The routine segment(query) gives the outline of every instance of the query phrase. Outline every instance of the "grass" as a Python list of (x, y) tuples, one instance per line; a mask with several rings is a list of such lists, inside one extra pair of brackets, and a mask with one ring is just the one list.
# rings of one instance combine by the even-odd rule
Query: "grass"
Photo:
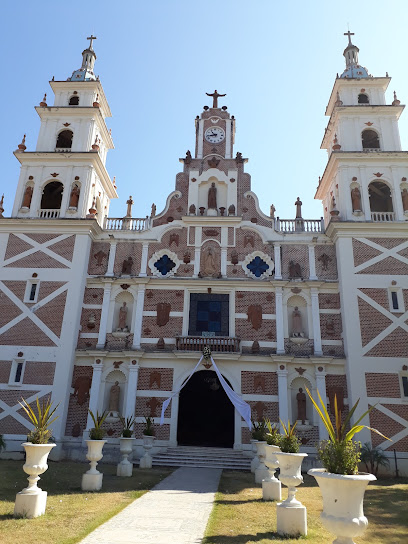
[(104, 473), (102, 490), (98, 492), (83, 492), (80, 487), (82, 475), (90, 466), (86, 463), (61, 462), (57, 463), (49, 462), (49, 468), (41, 477), (39, 487), (48, 492), (46, 515), (33, 519), (13, 519), (14, 502), (16, 493), (27, 486), (27, 476), (22, 469), (22, 462), (0, 460), (0, 544), (11, 544), (27, 541), (31, 544), (73, 544), (78, 542), (90, 532), (119, 512), (130, 503), (141, 496), (157, 483), (170, 474), (173, 470), (165, 468), (146, 470), (134, 469), (132, 478), (116, 478), (116, 466), (102, 464), (97, 467)]
[[(307, 507), (308, 527), (308, 537), (284, 538), (276, 533), (276, 503), (262, 501), (262, 488), (254, 483), (254, 475), (250, 473), (232, 472), (223, 471), (213, 510), (211, 514), (203, 544), (268, 544), (282, 540), (286, 544), (293, 542), (308, 541), (312, 544), (326, 544), (332, 542), (335, 537), (323, 528), (320, 519), (322, 504), (320, 491), (314, 478), (304, 475), (304, 483), (299, 487), (296, 497)], [(368, 528), (362, 537), (357, 539), (358, 544), (382, 544), (386, 541), (390, 544), (403, 544), (407, 543), (408, 522), (407, 509), (408, 479), (383, 479), (369, 485), (365, 495), (364, 512), (369, 521)], [(282, 486), (283, 499), (287, 497), (287, 488)]]

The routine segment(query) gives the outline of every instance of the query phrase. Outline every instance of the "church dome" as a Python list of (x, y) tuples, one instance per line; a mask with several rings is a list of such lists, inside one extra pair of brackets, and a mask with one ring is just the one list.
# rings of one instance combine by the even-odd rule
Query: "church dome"
[(340, 78), (354, 78), (358, 79), (363, 78), (367, 78), (371, 77), (366, 68), (362, 66), (357, 64), (355, 64), (347, 66), (343, 73), (341, 74)]

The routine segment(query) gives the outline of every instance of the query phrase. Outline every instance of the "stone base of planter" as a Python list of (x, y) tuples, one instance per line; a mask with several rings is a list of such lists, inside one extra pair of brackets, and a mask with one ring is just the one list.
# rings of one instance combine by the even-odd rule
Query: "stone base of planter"
[(130, 477), (132, 476), (133, 466), (130, 462), (124, 463), (122, 462), (117, 465), (117, 476), (124, 477)]
[(268, 501), (272, 501), (281, 500), (281, 482), (276, 479), (272, 480), (263, 480), (262, 482), (263, 500)]
[(152, 458), (149, 453), (145, 453), (145, 454), (140, 460), (139, 467), (143, 469), (148, 469), (152, 468)]
[(255, 473), (256, 468), (259, 466), (260, 462), (258, 456), (256, 456), (252, 459), (251, 464), (251, 472), (254, 473)]
[(306, 507), (302, 505), (287, 507), (281, 503), (277, 505), (277, 530), (278, 534), (283, 535), (295, 536), (300, 535), (307, 535), (307, 516)]
[(262, 480), (265, 479), (270, 479), (271, 475), (270, 471), (266, 468), (264, 464), (262, 463), (255, 471), (255, 483), (260, 484), (262, 484)]
[(98, 491), (102, 488), (103, 474), (101, 473), (95, 474), (91, 474), (85, 473), (84, 475), (83, 473), (81, 487), (83, 491)]
[(34, 518), (40, 516), (44, 514), (46, 509), (47, 496), (47, 492), (39, 489), (39, 493), (24, 493), (24, 491), (17, 493), (16, 498), (14, 512), (14, 517)]

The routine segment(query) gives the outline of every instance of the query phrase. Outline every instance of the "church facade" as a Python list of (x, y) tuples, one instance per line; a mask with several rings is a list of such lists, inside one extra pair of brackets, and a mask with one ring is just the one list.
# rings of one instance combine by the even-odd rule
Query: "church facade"
[[(251, 406), (253, 420), (268, 418), (273, 422), (297, 420), (304, 451), (314, 453), (317, 441), (327, 436), (304, 391), (308, 387), (316, 397), (317, 389), (332, 413), (335, 394), (345, 414), (359, 398), (361, 411), (377, 404), (365, 423), (383, 432), (392, 442), (364, 430), (360, 439), (403, 457), (408, 448), (408, 156), (401, 148), (397, 120), (404, 109), (395, 95), (391, 105), (384, 100), (390, 77), (372, 77), (358, 62), (358, 51), (349, 34), (345, 51), (346, 69), (336, 78), (326, 111), (329, 120), (322, 143), (329, 157), (315, 196), (323, 204), (322, 219), (303, 219), (301, 200), (296, 200), (296, 218), (285, 220), (262, 212), (245, 166), (248, 159), (234, 149), (235, 119), (221, 103), (223, 95), (209, 92), (210, 105), (195, 119), (195, 149), (181, 160), (183, 167), (162, 211), (143, 218), (132, 218), (132, 197), (128, 198), (125, 217), (109, 218), (109, 202), (119, 195), (105, 167), (107, 152), (114, 147), (105, 119), (112, 115), (100, 81), (94, 74), (95, 55), (92, 36), (81, 66), (65, 81), (50, 81), (55, 103), (47, 104), (46, 96), (36, 109), (41, 121), (36, 150), (28, 151), (23, 140), (14, 154), (22, 165), (11, 218), (0, 217), (0, 429), (11, 451), (18, 451), (30, 427), (18, 401), (23, 397), (29, 402), (52, 394), (60, 415), (53, 428), (59, 458), (81, 458), (91, 421), (87, 410), (108, 410), (106, 453), (115, 456), (121, 429), (119, 415), (135, 416), (136, 453), (140, 453), (145, 416), (155, 418), (156, 450), (178, 445), (215, 446), (249, 450), (250, 431), (226, 397), (212, 368), (205, 360), (185, 387), (181, 388), (207, 345), (228, 385)], [(164, 425), (158, 425), (163, 401), (180, 388), (164, 415)]]

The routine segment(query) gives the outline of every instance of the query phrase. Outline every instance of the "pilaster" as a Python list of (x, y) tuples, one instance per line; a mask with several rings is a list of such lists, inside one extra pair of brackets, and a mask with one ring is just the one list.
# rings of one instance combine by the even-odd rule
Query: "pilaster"
[(147, 271), (148, 253), (148, 249), (149, 245), (148, 242), (143, 242), (142, 247), (141, 265), (140, 272), (139, 276), (143, 277), (147, 277)]
[(311, 288), (311, 294), (312, 316), (313, 333), (314, 343), (314, 354), (317, 356), (323, 356), (322, 349), (321, 335), (320, 322), (319, 303), (318, 296), (318, 292), (317, 288)]
[(124, 411), (125, 417), (130, 417), (134, 416), (135, 412), (135, 401), (137, 392), (138, 376), (139, 370), (139, 366), (134, 359), (128, 366), (128, 381), (124, 403)]
[(275, 279), (282, 279), (281, 264), (281, 245), (279, 244), (275, 244), (274, 247), (274, 255), (275, 275)]
[(277, 354), (285, 354), (284, 337), (283, 309), (283, 291), (281, 287), (277, 287), (275, 291), (276, 318), (276, 324), (277, 346)]
[[(90, 392), (89, 409), (95, 416), (98, 409), (99, 399), (99, 394), (100, 390), (103, 367), (103, 363), (101, 359), (96, 359), (94, 364), (92, 366), (93, 370), (91, 387)], [(86, 429), (88, 430), (93, 427), (93, 422), (89, 412), (88, 414), (87, 423)]]
[[(279, 406), (279, 417), (281, 421), (287, 424), (289, 418), (288, 409), (288, 372), (284, 365), (280, 365), (284, 368), (280, 368), (277, 370), (278, 380), (278, 384)], [(283, 432), (283, 429), (281, 425), (281, 432)]]
[(141, 335), (142, 324), (143, 318), (143, 314), (145, 291), (145, 285), (140, 285), (137, 294), (136, 304), (134, 304), (133, 325), (134, 329), (133, 332), (134, 336), (132, 349), (140, 349)]
[(318, 279), (316, 275), (315, 256), (315, 247), (314, 245), (310, 245), (308, 246), (309, 254), (309, 280), (316, 280)]
[(114, 267), (116, 252), (117, 246), (117, 242), (116, 240), (110, 243), (110, 245), (109, 256), (107, 269), (106, 276), (114, 276)]
[[(326, 387), (326, 382), (325, 378), (326, 376), (326, 372), (316, 369), (315, 377), (316, 381), (316, 387), (322, 399), (324, 406), (327, 406)], [(328, 438), (328, 434), (325, 426), (321, 418), (319, 416), (318, 420), (319, 432), (319, 439), (324, 440)]]
[(112, 284), (108, 283), (109, 284), (105, 284), (103, 297), (101, 317), (99, 330), (98, 337), (97, 348), (102, 349), (105, 347), (108, 319), (110, 303), (110, 300)]

